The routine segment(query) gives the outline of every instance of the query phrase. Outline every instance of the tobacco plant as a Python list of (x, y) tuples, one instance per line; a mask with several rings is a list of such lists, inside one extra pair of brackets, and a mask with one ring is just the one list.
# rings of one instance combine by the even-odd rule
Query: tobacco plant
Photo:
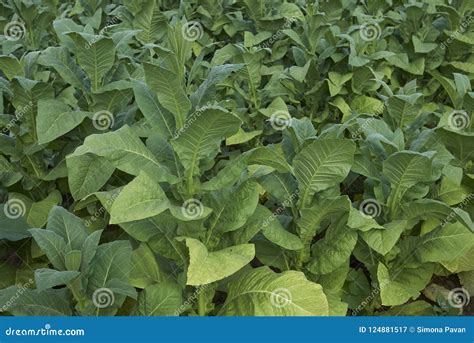
[(469, 299), (474, 290), (474, 162), (474, 107), (473, 2), (462, 0), (415, 1), (387, 0), (374, 1), (196, 0), (185, 1), (151, 0), (11, 0), (0, 3), (1, 48), (0, 71), (0, 307), (1, 315), (132, 316), (253, 316), (446, 315), (469, 314)]

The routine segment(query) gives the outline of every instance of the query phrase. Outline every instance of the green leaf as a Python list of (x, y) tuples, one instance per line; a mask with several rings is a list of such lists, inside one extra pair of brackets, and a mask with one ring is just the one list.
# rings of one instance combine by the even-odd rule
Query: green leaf
[(64, 258), (66, 247), (66, 243), (64, 239), (58, 234), (54, 232), (49, 230), (39, 229), (30, 229), (29, 231), (38, 245), (45, 254), (56, 269), (62, 270), (66, 270)]
[(67, 284), (69, 282), (80, 274), (78, 271), (58, 271), (50, 269), (44, 268), (35, 270), (35, 275), (36, 287), (38, 291), (41, 291), (58, 286)]
[(123, 189), (113, 203), (110, 213), (110, 223), (115, 224), (122, 223), (144, 219), (155, 216), (168, 209), (170, 205), (165, 193), (161, 188), (158, 180), (143, 172), (127, 185)]
[(89, 112), (77, 111), (73, 111), (63, 102), (56, 100), (40, 100), (38, 103), (38, 113), (36, 121), (37, 128), (38, 142), (40, 144), (44, 144), (52, 141), (70, 131), (80, 124), (87, 116)]
[(84, 88), (84, 80), (85, 76), (83, 71), (79, 67), (70, 56), (68, 51), (66, 47), (63, 46), (59, 47), (49, 47), (41, 52), (41, 54), (37, 62), (48, 67), (52, 67), (56, 70), (63, 80), (75, 87), (79, 89)]
[(148, 286), (141, 292), (138, 298), (137, 310), (135, 311), (135, 315), (142, 316), (170, 316), (177, 315), (179, 309), (183, 301), (181, 288), (178, 284), (167, 281), (166, 282), (162, 282)]
[(281, 224), (276, 215), (269, 210), (265, 207), (260, 205), (257, 209), (259, 209), (258, 213), (261, 220), (259, 224), (261, 225), (263, 235), (270, 241), (286, 249), (291, 250), (298, 250), (303, 248), (303, 244), (300, 238), (294, 234), (286, 230)]
[(160, 104), (174, 115), (176, 123), (176, 127), (179, 129), (183, 128), (186, 117), (191, 107), (191, 104), (181, 84), (181, 80), (171, 71), (165, 68), (156, 65), (145, 63), (144, 66), (145, 75), (147, 83), (156, 93)]
[(394, 306), (403, 304), (411, 298), (415, 298), (419, 296), (420, 292), (430, 281), (433, 273), (433, 265), (428, 263), (422, 265), (417, 268), (400, 268), (390, 271), (384, 264), (379, 263), (377, 271), (377, 276), (379, 283), (382, 305), (389, 306)]
[(343, 264), (348, 261), (351, 254), (357, 242), (357, 231), (347, 229), (344, 220), (338, 221), (340, 222), (329, 227), (325, 236), (324, 239), (317, 241), (312, 247), (313, 254), (309, 264), (307, 267), (310, 271), (316, 274), (327, 274), (334, 271)]
[(176, 127), (174, 117), (159, 104), (157, 95), (144, 83), (136, 80), (133, 85), (134, 94), (138, 106), (144, 117), (146, 118), (147, 122), (163, 136), (168, 138), (174, 135)]
[(299, 185), (301, 200), (303, 207), (309, 206), (314, 193), (327, 189), (343, 181), (348, 174), (352, 165), (355, 149), (355, 144), (350, 141), (338, 139), (322, 139), (314, 142), (303, 149), (295, 158), (293, 162), (294, 172)]
[(272, 271), (267, 267), (261, 267), (241, 275), (230, 283), (229, 290), (226, 301), (219, 314), (227, 316), (327, 316), (329, 312), (327, 299), (320, 285), (307, 280), (303, 273), (294, 271), (289, 271), (278, 274)]
[(420, 237), (419, 245), (416, 251), (417, 257), (423, 262), (438, 262), (454, 260), (468, 251), (474, 244), (474, 234), (459, 223), (453, 224), (448, 223)]
[(156, 258), (151, 250), (148, 245), (142, 243), (137, 249), (133, 251), (132, 258), (132, 268), (130, 274), (130, 284), (135, 287), (143, 289), (158, 282), (162, 279), (159, 267)]
[(91, 153), (103, 157), (112, 163), (116, 168), (132, 175), (138, 176), (143, 171), (156, 176), (160, 182), (167, 181), (174, 184), (178, 179), (173, 175), (171, 175), (166, 167), (160, 164), (154, 156), (128, 126), (125, 126), (116, 131), (103, 134), (91, 135), (86, 138), (83, 145), (74, 152), (73, 156)]
[(375, 228), (368, 231), (362, 232), (360, 234), (362, 238), (368, 245), (368, 246), (384, 256), (395, 246), (402, 233), (407, 227), (407, 222), (403, 220), (399, 221), (395, 221), (385, 224), (383, 228)]
[(87, 237), (87, 228), (84, 222), (81, 218), (77, 217), (63, 208), (56, 205), (50, 212), (48, 219), (47, 230), (53, 232), (63, 238), (68, 247), (75, 250), (80, 250)]
[(255, 249), (253, 244), (243, 244), (227, 248), (213, 252), (209, 252), (204, 244), (197, 240), (190, 238), (186, 238), (186, 244), (189, 249), (190, 259), (187, 274), (187, 285), (195, 285), (193, 286), (208, 284), (225, 278), (235, 273), (249, 263), (255, 257)]
[(198, 170), (198, 164), (201, 159), (206, 158), (213, 158), (219, 151), (221, 141), (237, 132), (241, 124), (241, 120), (231, 113), (217, 107), (211, 107), (199, 112), (192, 113), (193, 120), (186, 126), (182, 130), (177, 139), (173, 140), (172, 144), (183, 166), (189, 171), (189, 175), (194, 175)]
[(400, 201), (408, 189), (414, 186), (420, 182), (429, 181), (431, 178), (431, 159), (425, 154), (408, 151), (402, 151), (392, 155), (383, 162), (383, 173), (390, 182), (392, 190), (388, 202), (388, 206), (391, 210), (394, 214)]
[(257, 207), (259, 196), (258, 189), (258, 185), (254, 180), (249, 180), (244, 183), (234, 190), (224, 190), (220, 192), (216, 192), (209, 195), (209, 205), (212, 207), (213, 211), (209, 219), (209, 239), (212, 233), (221, 234), (225, 232), (235, 231), (244, 225), (249, 217), (252, 215)]
[(112, 39), (104, 37), (97, 37), (93, 35), (82, 33), (72, 32), (67, 35), (72, 38), (75, 44), (76, 54), (77, 61), (87, 74), (91, 81), (93, 91), (98, 91), (102, 85), (102, 82), (105, 75), (113, 66), (115, 58), (115, 46)]
[[(23, 216), (7, 216), (12, 207), (15, 203), (12, 202), (8, 203), (0, 205), (0, 239), (6, 239), (11, 241), (15, 241), (23, 239), (29, 237), (30, 233), (28, 232), (29, 226)], [(25, 204), (17, 203), (21, 206), (17, 208), (19, 209)]]
[[(15, 297), (16, 299), (12, 306), (8, 308), (8, 311), (15, 316), (71, 316), (72, 314), (70, 297), (65, 289), (49, 289), (41, 291), (21, 288), (20, 286), (12, 286), (8, 288), (0, 291), (0, 303), (5, 304)], [(21, 293), (21, 296), (16, 296)]]
[(104, 158), (91, 154), (84, 154), (82, 155), (70, 155), (66, 158), (66, 162), (68, 171), (68, 182), (71, 193), (74, 199), (78, 200), (82, 199), (99, 190), (106, 183), (113, 173), (115, 169), (113, 165)]
[(0, 68), (5, 75), (11, 81), (14, 77), (19, 76), (24, 77), (24, 70), (17, 58), (12, 56), (0, 56)]
[[(93, 266), (88, 285), (88, 294), (92, 297), (94, 292), (103, 288), (115, 289), (114, 303), (108, 308), (102, 309), (95, 307), (94, 314), (98, 315), (102, 313), (113, 313), (115, 307), (120, 307), (125, 299), (119, 292), (124, 293), (128, 293), (135, 290), (127, 283), (132, 265), (131, 266), (132, 248), (129, 241), (113, 241), (113, 242), (100, 245), (95, 256), (92, 261)], [(119, 281), (121, 287), (114, 287)]]

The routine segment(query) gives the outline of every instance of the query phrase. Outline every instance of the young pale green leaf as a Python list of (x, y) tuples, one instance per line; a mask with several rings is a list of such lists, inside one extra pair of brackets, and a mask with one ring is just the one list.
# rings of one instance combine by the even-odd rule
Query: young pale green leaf
[(403, 231), (407, 228), (407, 222), (403, 220), (399, 220), (401, 221), (396, 221), (385, 224), (383, 228), (374, 228), (370, 230), (366, 231), (360, 233), (360, 235), (369, 247), (381, 254), (385, 255), (394, 247)]
[(307, 280), (303, 273), (295, 271), (289, 271), (279, 274), (274, 272), (267, 267), (262, 267), (243, 274), (231, 282), (229, 286), (229, 290), (226, 301), (219, 314), (226, 316), (327, 316), (329, 312), (327, 299), (320, 285)]
[(415, 268), (403, 268), (403, 265), (390, 271), (384, 264), (379, 263), (377, 271), (377, 276), (379, 284), (382, 303), (382, 305), (389, 306), (394, 306), (403, 304), (412, 298), (416, 298), (429, 282), (433, 274), (433, 264), (427, 263)]
[(192, 175), (198, 171), (197, 167), (200, 160), (204, 158), (213, 158), (219, 151), (221, 141), (237, 132), (241, 124), (241, 120), (231, 113), (226, 111), (222, 108), (212, 107), (195, 112), (190, 116), (193, 120), (186, 124), (182, 129), (176, 139), (171, 142), (182, 164), (189, 172)]
[(388, 205), (393, 214), (399, 205), (399, 203), (406, 191), (420, 182), (425, 182), (430, 180), (431, 176), (431, 167), (432, 163), (430, 158), (425, 154), (408, 151), (403, 151), (391, 155), (388, 159), (383, 162), (383, 173), (389, 181), (391, 185), (392, 191), (389, 198)]
[(168, 209), (170, 205), (165, 193), (161, 188), (157, 179), (144, 172), (138, 175), (134, 180), (125, 186), (113, 203), (110, 213), (110, 224), (124, 223), (149, 218), (157, 215)]
[(339, 139), (321, 139), (312, 143), (303, 149), (295, 158), (293, 162), (294, 172), (299, 184), (302, 208), (310, 205), (314, 193), (327, 189), (343, 181), (348, 174), (353, 163), (353, 159), (355, 150), (355, 144), (351, 141)]
[(296, 235), (290, 232), (283, 227), (277, 217), (277, 214), (272, 212), (264, 206), (260, 205), (256, 208), (260, 211), (258, 212), (263, 235), (270, 241), (286, 249), (291, 250), (298, 250), (303, 248), (303, 244), (300, 238)]
[(453, 260), (461, 256), (474, 246), (474, 233), (469, 230), (459, 223), (448, 223), (420, 237), (419, 247), (417, 248), (416, 253), (417, 257), (423, 262), (440, 262)]
[(102, 85), (102, 82), (105, 75), (113, 66), (115, 58), (115, 45), (112, 39), (105, 37), (101, 37), (97, 38), (96, 36), (84, 33), (71, 32), (67, 35), (74, 41), (76, 57), (80, 66), (82, 67), (90, 79), (93, 91), (98, 91)]
[(249, 263), (255, 257), (255, 249), (253, 244), (243, 244), (226, 248), (222, 250), (211, 252), (207, 250), (206, 246), (196, 239), (186, 238), (186, 244), (189, 249), (190, 260), (187, 273), (187, 285), (195, 285), (193, 286), (208, 284), (225, 278), (235, 273)]
[(174, 115), (177, 129), (183, 128), (187, 115), (191, 107), (191, 104), (181, 84), (181, 80), (171, 71), (165, 68), (156, 65), (145, 63), (144, 68), (146, 80), (151, 89), (156, 92), (160, 104)]

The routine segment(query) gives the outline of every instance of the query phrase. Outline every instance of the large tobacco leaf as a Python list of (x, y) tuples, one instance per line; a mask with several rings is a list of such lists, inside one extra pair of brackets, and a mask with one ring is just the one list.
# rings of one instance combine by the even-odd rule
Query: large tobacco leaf
[(336, 0), (326, 1), (261, 0), (209, 1), (106, 0), (100, 1), (8, 1), (0, 4), (0, 187), (0, 315), (29, 316), (196, 316), (465, 315), (468, 301), (453, 307), (458, 291), (474, 293), (474, 115), (473, 5), (470, 1), (422, 0), (417, 2)]

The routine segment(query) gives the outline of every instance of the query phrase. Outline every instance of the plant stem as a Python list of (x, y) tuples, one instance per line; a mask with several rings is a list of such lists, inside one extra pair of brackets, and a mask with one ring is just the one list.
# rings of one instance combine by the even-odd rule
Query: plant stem
[(193, 173), (191, 169), (188, 173), (186, 183), (186, 192), (188, 199), (193, 197), (194, 193), (194, 186)]
[(199, 292), (198, 297), (198, 312), (199, 316), (206, 316), (206, 303), (203, 290), (198, 287), (195, 290)]

